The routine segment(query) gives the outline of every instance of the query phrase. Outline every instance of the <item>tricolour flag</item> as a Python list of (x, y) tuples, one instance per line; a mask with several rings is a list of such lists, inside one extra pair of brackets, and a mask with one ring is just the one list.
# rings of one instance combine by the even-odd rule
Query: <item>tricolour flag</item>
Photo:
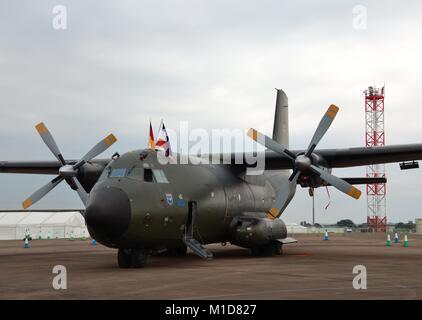
[(157, 141), (155, 145), (155, 149), (158, 150), (165, 152), (165, 156), (167, 157), (172, 156), (172, 152), (171, 149), (168, 135), (164, 124), (162, 120), (161, 122), (160, 129), (157, 137)]
[(155, 143), (153, 131), (151, 123), (151, 121), (150, 121), (149, 138), (148, 143), (149, 149), (150, 149), (154, 150), (155, 148)]

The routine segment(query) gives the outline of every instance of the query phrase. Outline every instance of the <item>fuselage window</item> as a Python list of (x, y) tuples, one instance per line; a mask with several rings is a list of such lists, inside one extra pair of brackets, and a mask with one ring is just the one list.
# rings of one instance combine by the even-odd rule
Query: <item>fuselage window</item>
[(109, 176), (111, 178), (115, 178), (124, 177), (126, 173), (126, 169), (124, 168), (117, 168), (112, 170)]

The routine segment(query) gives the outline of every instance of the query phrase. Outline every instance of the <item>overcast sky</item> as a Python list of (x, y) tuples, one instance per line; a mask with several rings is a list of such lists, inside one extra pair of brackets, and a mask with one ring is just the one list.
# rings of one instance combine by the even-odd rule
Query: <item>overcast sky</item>
[[(320, 148), (364, 146), (364, 108), (362, 92), (368, 85), (386, 86), (386, 143), (391, 144), (422, 142), (421, 109), (422, 5), (420, 1), (351, 1), (230, 1), (226, 0), (202, 1), (28, 1), (2, 0), (0, 8), (0, 160), (54, 160), (33, 126), (42, 120), (46, 123), (67, 159), (77, 159), (111, 131), (120, 139), (105, 155), (146, 147), (150, 117), (156, 128), (163, 117), (167, 127), (177, 131), (180, 119), (188, 121), (191, 128), (217, 129), (254, 127), (270, 135), (272, 131), (276, 87), (283, 89), (289, 97), (290, 115), (290, 142), (293, 149), (305, 148), (322, 115), (332, 102), (341, 108), (331, 128), (320, 144)], [(388, 185), (387, 212), (390, 221), (405, 221), (422, 216), (420, 182), (422, 170), (400, 172), (398, 164), (387, 166)], [(345, 217), (357, 222), (366, 221), (366, 195), (355, 201), (330, 188), (331, 205), (324, 211), (328, 199), (325, 189), (317, 189), (317, 222), (334, 222)], [(0, 175), (0, 208), (17, 209), (25, 198), (49, 180), (52, 176)], [(82, 206), (78, 196), (63, 183), (33, 207), (36, 208), (73, 208)], [(311, 219), (311, 201), (306, 189), (299, 188), (295, 198), (284, 214), (288, 223)], [(52, 26), (54, 5), (64, 5), (67, 10), (67, 30), (55, 30)], [(358, 4), (367, 8), (367, 29), (355, 29), (353, 9)], [(333, 171), (340, 176), (365, 176), (365, 167)]]

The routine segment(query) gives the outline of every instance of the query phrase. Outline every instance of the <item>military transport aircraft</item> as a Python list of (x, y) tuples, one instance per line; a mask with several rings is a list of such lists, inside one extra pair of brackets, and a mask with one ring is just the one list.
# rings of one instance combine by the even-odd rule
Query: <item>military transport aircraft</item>
[(268, 148), (265, 152), (265, 169), (261, 175), (249, 175), (245, 173), (250, 166), (246, 162), (214, 165), (174, 164), (163, 165), (158, 159), (158, 152), (149, 149), (132, 151), (109, 159), (93, 159), (113, 144), (117, 140), (112, 134), (101, 141), (79, 160), (65, 160), (47, 127), (42, 122), (35, 127), (57, 161), (0, 162), (0, 172), (13, 173), (57, 175), (54, 179), (31, 195), (22, 205), (26, 210), (64, 180), (77, 192), (86, 208), (84, 215), (90, 235), (105, 246), (118, 249), (118, 265), (122, 268), (145, 266), (147, 255), (161, 253), (185, 255), (188, 247), (196, 254), (205, 259), (212, 259), (212, 254), (202, 245), (212, 243), (230, 243), (250, 249), (253, 255), (282, 254), (282, 245), (296, 241), (287, 237), (286, 225), (279, 218), (295, 194), (297, 184), (312, 188), (330, 185), (351, 197), (359, 199), (361, 192), (351, 184), (384, 183), (386, 178), (339, 178), (331, 173), (332, 168), (348, 167), (422, 159), (422, 144), (336, 149), (315, 149), (339, 111), (337, 106), (331, 105), (319, 124), (306, 150), (289, 150), (288, 109), (287, 97), (282, 90), (277, 90), (277, 96), (273, 134), (272, 139), (253, 129), (248, 130), (248, 136)]

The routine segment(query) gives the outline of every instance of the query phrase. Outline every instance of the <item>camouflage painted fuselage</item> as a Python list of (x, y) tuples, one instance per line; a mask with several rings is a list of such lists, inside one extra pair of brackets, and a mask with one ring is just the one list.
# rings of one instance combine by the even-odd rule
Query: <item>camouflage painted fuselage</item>
[[(188, 203), (194, 200), (197, 204), (197, 216), (194, 228), (194, 237), (202, 243), (230, 242), (249, 247), (253, 244), (268, 241), (275, 237), (285, 236), (285, 226), (281, 220), (272, 221), (266, 218), (266, 213), (273, 203), (277, 189), (275, 187), (283, 187), (289, 172), (285, 170), (266, 172), (260, 175), (247, 175), (245, 171), (238, 172), (229, 165), (195, 164), (161, 164), (155, 151), (145, 150), (137, 150), (129, 152), (110, 162), (94, 187), (91, 191), (94, 199), (96, 193), (106, 189), (121, 190), (126, 194), (130, 205), (130, 221), (125, 232), (113, 236), (99, 233), (88, 224), (88, 228), (92, 236), (105, 245), (120, 248), (143, 248), (156, 249), (177, 247), (182, 245), (182, 239), (188, 215)], [(145, 181), (145, 170), (161, 171), (168, 182)], [(112, 174), (114, 169), (123, 169), (117, 177)], [(250, 223), (242, 223), (253, 219), (255, 228), (251, 229)], [(249, 229), (242, 230), (247, 224)], [(257, 219), (262, 225), (257, 225)]]

